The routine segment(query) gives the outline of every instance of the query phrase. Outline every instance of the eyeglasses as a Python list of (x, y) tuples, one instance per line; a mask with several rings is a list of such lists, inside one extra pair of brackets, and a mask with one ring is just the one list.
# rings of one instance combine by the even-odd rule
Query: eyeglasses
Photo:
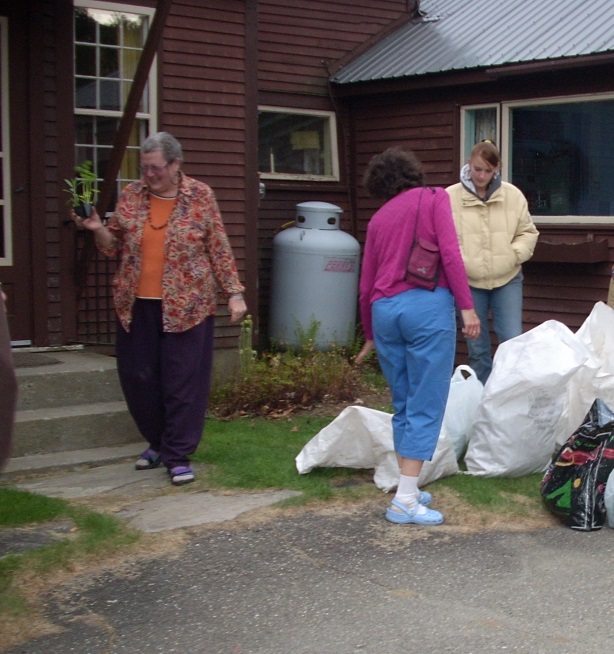
[(139, 166), (139, 171), (141, 175), (146, 174), (149, 170), (153, 174), (159, 174), (170, 165), (171, 162), (167, 162), (166, 164), (162, 165), (143, 165)]

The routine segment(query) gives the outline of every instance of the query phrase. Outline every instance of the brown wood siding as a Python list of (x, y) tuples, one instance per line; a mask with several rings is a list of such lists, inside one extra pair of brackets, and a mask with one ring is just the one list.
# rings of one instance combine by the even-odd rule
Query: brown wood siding
[[(202, 0), (175, 0), (165, 29), (160, 62), (160, 105), (159, 128), (173, 133), (183, 145), (185, 162), (183, 168), (187, 174), (210, 185), (215, 192), (242, 280), (246, 284), (246, 221), (248, 217), (246, 186), (246, 48), (246, 3), (240, 0), (228, 0), (224, 3)], [(238, 327), (229, 325), (225, 301), (220, 306), (216, 329), (216, 347), (237, 347)]]
[(376, 3), (369, 0), (314, 0), (302, 3), (292, 3), (285, 0), (265, 0), (258, 3), (259, 68), (258, 77), (260, 90), (281, 93), (316, 94), (328, 95), (328, 67), (354, 50), (395, 20), (406, 15), (407, 0), (384, 0)]
[(369, 197), (361, 183), (364, 172), (371, 157), (392, 145), (403, 145), (411, 148), (423, 164), (426, 184), (445, 187), (454, 181), (455, 172), (453, 161), (457, 158), (454, 149), (454, 104), (449, 100), (443, 100), (436, 97), (429, 101), (414, 102), (411, 96), (403, 95), (391, 103), (387, 97), (363, 99), (353, 104), (351, 133), (353, 140), (356, 184), (355, 188), (357, 212), (357, 232), (359, 240), (363, 243), (367, 224), (371, 216), (381, 203)]

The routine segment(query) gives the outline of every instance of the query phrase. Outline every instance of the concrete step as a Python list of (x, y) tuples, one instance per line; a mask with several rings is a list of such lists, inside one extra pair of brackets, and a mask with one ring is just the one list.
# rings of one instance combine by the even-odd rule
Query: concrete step
[(21, 456), (71, 450), (124, 444), (142, 440), (123, 401), (118, 402), (102, 402), (72, 406), (20, 411), (16, 415), (13, 452), (13, 456)]
[(144, 448), (143, 443), (139, 442), (124, 445), (92, 448), (80, 450), (76, 449), (57, 453), (33, 454), (11, 457), (0, 475), (0, 479), (7, 480), (37, 474), (46, 474), (63, 470), (75, 470), (103, 466), (127, 460), (135, 461)]
[(19, 397), (15, 423), (13, 457), (66, 452), (88, 448), (116, 446), (143, 442), (126, 407), (117, 374), (115, 358), (82, 350), (69, 351), (15, 352), (16, 371), (19, 387)]
[[(13, 355), (16, 365), (16, 372), (19, 384), (18, 411), (25, 410), (86, 404), (99, 401), (124, 401), (118, 377), (115, 358), (81, 350), (75, 351), (59, 351), (26, 353), (22, 351), (16, 351)], [(27, 356), (27, 365), (21, 366), (20, 359)], [(36, 366), (37, 360), (42, 363)]]

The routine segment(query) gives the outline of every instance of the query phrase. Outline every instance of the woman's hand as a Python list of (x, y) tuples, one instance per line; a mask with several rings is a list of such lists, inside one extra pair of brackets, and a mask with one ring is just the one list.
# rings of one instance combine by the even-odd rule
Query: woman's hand
[(91, 215), (86, 218), (82, 218), (75, 213), (74, 209), (71, 213), (71, 217), (75, 223), (78, 228), (84, 228), (89, 230), (95, 232), (99, 230), (104, 227), (104, 226), (99, 216), (94, 207), (92, 207)]
[(471, 339), (476, 339), (479, 337), (481, 328), (480, 325), (480, 321), (474, 309), (468, 309), (466, 310), (461, 310), (461, 315), (463, 322), (462, 332), (465, 337)]
[(231, 315), (231, 323), (241, 322), (245, 316), (247, 312), (246, 304), (243, 298), (231, 297), (228, 302), (228, 309)]
[(373, 340), (366, 340), (363, 346), (360, 351), (355, 358), (355, 363), (360, 365), (375, 348)]

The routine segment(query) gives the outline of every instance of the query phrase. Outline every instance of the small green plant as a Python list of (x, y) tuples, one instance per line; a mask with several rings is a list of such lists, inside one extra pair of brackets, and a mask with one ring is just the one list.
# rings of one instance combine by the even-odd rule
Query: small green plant
[(71, 195), (67, 201), (68, 206), (75, 209), (81, 205), (92, 205), (99, 191), (95, 186), (97, 181), (96, 175), (92, 169), (92, 161), (86, 160), (81, 164), (74, 167), (76, 176), (72, 178), (64, 180), (67, 186), (63, 191)]
[(253, 367), (254, 362), (257, 357), (257, 352), (252, 347), (253, 323), (252, 317), (248, 314), (241, 324), (239, 339), (239, 358), (241, 375), (245, 376), (249, 375)]

